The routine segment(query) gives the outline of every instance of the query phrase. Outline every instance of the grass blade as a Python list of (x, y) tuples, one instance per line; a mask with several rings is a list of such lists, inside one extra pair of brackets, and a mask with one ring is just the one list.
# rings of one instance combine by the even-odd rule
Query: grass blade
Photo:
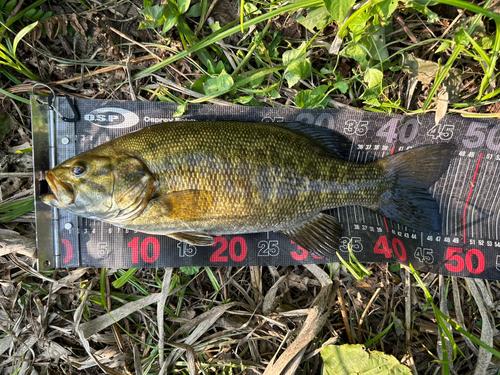
[[(192, 47), (146, 69), (133, 76), (132, 79), (136, 79), (153, 73), (158, 70), (168, 65), (202, 49), (216, 42), (240, 31), (240, 26), (238, 25), (227, 29), (223, 28), (210, 36), (202, 40)], [(243, 25), (244, 28), (248, 28), (259, 23), (284, 13), (303, 8), (317, 7), (323, 5), (323, 1), (313, 0), (302, 0), (289, 4), (259, 16), (247, 21)]]
[(114, 288), (120, 288), (127, 283), (128, 283), (138, 270), (139, 269), (131, 268), (124, 272), (119, 278), (115, 280), (112, 284)]
[(37, 21), (25, 27), (20, 31), (19, 32), (14, 39), (12, 52), (15, 57), (18, 43), (22, 40), (23, 37), (27, 34), (34, 28), (38, 25), (38, 21)]

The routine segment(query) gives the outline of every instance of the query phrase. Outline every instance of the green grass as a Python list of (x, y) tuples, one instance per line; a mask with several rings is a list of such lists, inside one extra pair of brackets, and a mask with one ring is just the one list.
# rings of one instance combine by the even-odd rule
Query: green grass
[[(420, 113), (435, 110), (437, 93), (448, 85), (449, 72), (474, 73), (466, 79), (472, 92), (464, 90), (450, 102), (450, 109), (474, 116), (499, 116), (495, 113), (474, 113), (466, 111), (486, 109), (500, 100), (500, 89), (490, 84), (498, 80), (498, 57), (500, 50), (500, 15), (489, 9), (490, 0), (481, 7), (466, 1), (440, 0), (431, 2), (375, 0), (364, 2), (352, 0), (241, 1), (238, 16), (227, 25), (209, 27), (207, 18), (211, 3), (205, 0), (195, 4), (185, 0), (170, 0), (161, 4), (145, 1), (140, 16), (141, 34), (149, 37), (137, 41), (157, 55), (167, 56), (149, 65), (130, 66), (132, 85), (142, 97), (174, 102), (179, 105), (176, 115), (181, 115), (188, 104), (204, 103), (213, 99), (250, 106), (286, 106), (306, 109), (331, 107), (331, 98), (371, 111), (390, 113)], [(284, 267), (271, 271), (259, 269), (265, 275), (262, 285), (255, 285), (244, 269), (232, 270), (193, 267), (176, 270), (171, 286), (175, 291), (164, 308), (169, 320), (165, 322), (166, 331), (171, 334), (195, 317), (235, 300), (239, 305), (221, 323), (191, 345), (196, 351), (200, 365), (208, 372), (242, 374), (256, 350), (267, 364), (273, 352), (280, 353), (297, 337), (301, 327), (301, 314), (310, 307), (309, 296), (317, 295), (320, 289), (300, 267)], [(52, 53), (56, 63), (52, 68), (69, 75), (91, 72), (98, 66), (116, 67), (120, 72), (126, 63), (114, 61), (108, 53), (113, 48), (120, 49), (120, 58), (147, 52), (126, 41), (93, 46), (103, 49), (92, 61), (63, 59), (61, 51), (41, 48), (40, 43), (51, 43), (44, 33), (39, 43), (32, 43), (30, 35), (48, 13), (39, 8), (46, 0), (38, 0), (12, 14), (17, 2), (0, 1), (0, 73), (5, 80), (0, 93), (21, 108), (18, 113), (29, 113), (27, 94), (8, 91), (22, 86), (26, 79), (34, 81), (56, 79), (45, 70), (25, 61), (23, 57), (46, 59)], [(93, 288), (83, 314), (88, 321), (107, 312), (107, 270), (89, 270), (78, 286), (70, 286), (54, 298), (47, 283), (31, 277), (27, 271), (10, 274), (20, 288), (18, 304), (24, 309), (39, 293), (48, 309), (59, 309), (51, 318), (65, 317), (61, 327), (72, 321), (74, 307), (81, 303), (81, 291), (91, 284)], [(454, 335), (461, 334), (499, 358), (500, 353), (454, 322), (436, 306), (430, 289), (413, 269), (419, 297), (426, 307), (414, 306), (412, 312), (434, 318), (441, 341), (450, 340), (455, 365), (464, 359)], [(140, 348), (144, 373), (159, 373), (155, 309), (149, 306), (118, 325)], [(160, 291), (160, 270), (115, 270), (110, 293), (113, 309)], [(362, 289), (349, 288), (377, 278), (392, 295), (390, 301), (405, 299), (395, 285), (399, 271), (395, 268), (384, 272), (358, 263), (349, 244), (350, 261), (340, 261), (357, 280), (353, 281), (339, 271), (330, 276), (346, 280), (342, 288), (353, 302), (362, 303)], [(360, 342), (371, 348), (392, 350), (391, 342), (401, 342), (394, 332), (403, 312), (400, 304), (386, 303), (373, 308), (378, 324), (380, 315), (389, 317), (380, 328), (374, 323)], [(411, 53), (438, 64), (439, 68), (431, 84), (419, 84), (410, 106), (402, 100), (399, 89), (409, 82), (403, 56)], [(119, 89), (129, 81), (103, 75), (64, 89), (89, 97), (95, 92), (106, 98), (123, 97)], [(329, 322), (307, 350), (310, 354), (339, 331), (339, 342), (346, 340), (337, 302), (332, 309)], [(261, 306), (275, 280), (277, 272), (286, 273), (291, 281), (298, 274), (304, 284), (288, 284), (288, 278), (280, 288), (273, 317), (263, 316)], [(453, 5), (469, 12), (444, 35), (438, 31), (448, 28), (441, 24), (433, 6), (438, 3)], [(34, 208), (32, 198), (0, 205), (0, 222), (4, 225)], [(286, 36), (284, 27), (275, 25), (280, 16), (299, 22), (303, 34), (298, 38)], [(418, 41), (413, 43), (394, 19), (397, 10), (410, 30)], [(163, 88), (156, 76), (166, 77), (179, 84), (179, 91)], [(187, 373), (188, 362), (185, 357), (176, 361), (173, 372)], [(119, 3), (108, 2), (94, 9), (99, 17)], [(88, 15), (88, 3), (73, 3), (78, 15)], [(222, 355), (236, 355), (248, 362), (237, 364), (225, 360)], [(356, 309), (347, 310), (352, 327), (359, 323)], [(423, 349), (429, 337), (422, 335), (412, 343)], [(450, 363), (442, 361), (439, 368), (442, 374), (450, 374)], [(337, 36), (338, 54), (328, 53)], [(236, 321), (240, 323), (239, 329), (222, 326)], [(84, 43), (95, 43), (90, 30)], [(202, 96), (195, 98), (181, 89), (188, 89)], [(81, 347), (73, 347), (78, 356), (85, 355)], [(314, 365), (314, 359), (308, 359), (304, 369)], [(281, 313), (296, 310), (296, 314), (283, 317)], [(196, 328), (179, 336), (186, 339)], [(232, 288), (234, 279), (242, 289)], [(106, 344), (93, 343), (99, 350)], [(427, 31), (430, 23), (435, 36)], [(349, 14), (351, 5), (359, 7)], [(444, 359), (449, 354), (443, 345)], [(73, 337), (67, 342), (75, 346)], [(167, 355), (175, 349), (168, 347)]]

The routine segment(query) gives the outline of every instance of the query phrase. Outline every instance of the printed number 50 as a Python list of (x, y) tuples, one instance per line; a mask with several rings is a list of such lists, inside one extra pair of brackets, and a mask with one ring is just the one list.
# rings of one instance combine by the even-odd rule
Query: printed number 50
[[(465, 256), (465, 262), (463, 256), (459, 255), (463, 253), (463, 249), (456, 247), (448, 247), (447, 249), (445, 266), (449, 271), (454, 272), (459, 272), (463, 271), (465, 265), (469, 273), (475, 274), (479, 274), (484, 271), (485, 265), (485, 261), (483, 253), (477, 249), (472, 249), (468, 250)], [(472, 262), (473, 255), (477, 258), (477, 265), (475, 268)]]

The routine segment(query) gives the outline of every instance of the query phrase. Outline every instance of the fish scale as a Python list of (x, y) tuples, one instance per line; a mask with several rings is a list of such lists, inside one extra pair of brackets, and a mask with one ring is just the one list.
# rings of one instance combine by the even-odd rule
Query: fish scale
[[(219, 223), (215, 231), (225, 233), (236, 225), (242, 233), (258, 232), (291, 222), (289, 208), (293, 206), (294, 216), (301, 218), (309, 213), (356, 202), (368, 203), (376, 197), (374, 190), (372, 196), (359, 189), (357, 196), (355, 186), (344, 187), (338, 186), (349, 181), (353, 174), (357, 181), (373, 179), (366, 168), (339, 161), (318, 152), (307, 160), (312, 148), (300, 136), (269, 125), (240, 123), (236, 126), (226, 123), (184, 123), (180, 122), (166, 127), (153, 127), (133, 137), (125, 137), (113, 148), (118, 152), (126, 150), (140, 156), (154, 174), (164, 181), (163, 193), (191, 189), (212, 191), (216, 193), (213, 210), (215, 215), (221, 214), (231, 221), (229, 229), (224, 228), (225, 223)], [(294, 175), (306, 175), (311, 183), (307, 186), (309, 190), (301, 189), (294, 181)], [(166, 139), (175, 146), (168, 151), (158, 145), (165, 144)], [(224, 171), (230, 178), (220, 178), (218, 170)], [(333, 185), (332, 175), (338, 175), (337, 185)], [(235, 224), (234, 217), (242, 217), (240, 225)], [(223, 162), (228, 158), (234, 158), (234, 162)], [(262, 136), (270, 129), (268, 137)], [(254, 204), (260, 200), (264, 205)], [(270, 199), (274, 205), (266, 204)], [(150, 219), (146, 216), (141, 221)], [(251, 184), (255, 180), (253, 190)]]

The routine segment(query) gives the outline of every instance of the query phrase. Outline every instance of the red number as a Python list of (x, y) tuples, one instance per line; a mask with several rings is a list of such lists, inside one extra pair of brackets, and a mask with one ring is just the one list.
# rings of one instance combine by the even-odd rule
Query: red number
[[(393, 250), (397, 257), (402, 261), (406, 261), (406, 259), (407, 257), (405, 248), (403, 244), (399, 239), (395, 238), (393, 238), (392, 243)], [(398, 247), (399, 249), (401, 252), (398, 251)]]
[(222, 246), (214, 252), (210, 258), (211, 263), (212, 262), (227, 262), (229, 257), (225, 256), (219, 256), (227, 249), (228, 245), (228, 242), (226, 238), (222, 237), (215, 237), (214, 239), (215, 243), (211, 246), (216, 246), (217, 243), (221, 243)]
[[(232, 260), (236, 262), (239, 262), (244, 260), (247, 254), (247, 245), (245, 239), (241, 237), (235, 237), (230, 241), (229, 248), (229, 253)], [(241, 250), (240, 255), (236, 255), (235, 247), (236, 243), (239, 243), (240, 245)], [(226, 260), (227, 262), (227, 258), (226, 256)]]
[[(300, 254), (295, 251), (291, 252), (291, 255), (294, 260), (301, 261), (307, 258), (309, 254), (309, 251), (300, 246), (297, 245), (297, 249), (301, 252)], [(321, 256), (318, 256), (314, 254), (311, 254), (312, 257), (316, 259), (322, 259), (325, 257)], [(295, 242), (291, 240), (291, 244), (295, 244)]]
[(381, 236), (377, 242), (374, 248), (374, 253), (377, 254), (384, 254), (386, 259), (387, 258), (391, 258), (392, 250), (389, 246), (386, 236)]
[[(245, 239), (241, 237), (233, 237), (229, 243), (229, 254), (232, 260), (236, 262), (242, 261), (246, 258), (247, 252), (247, 245)], [(223, 237), (214, 237), (215, 244), (211, 246), (215, 246), (218, 242), (222, 245), (211, 255), (210, 259), (211, 262), (228, 262), (228, 256), (220, 255), (228, 249), (228, 240)], [(235, 247), (238, 242), (240, 245), (240, 254), (237, 256)]]
[[(158, 258), (160, 253), (160, 245), (158, 239), (154, 237), (148, 237), (143, 240), (141, 247), (141, 252), (140, 252), (142, 260), (147, 263), (151, 263), (155, 262)], [(135, 237), (133, 240), (128, 243), (128, 247), (132, 248), (132, 263), (135, 264), (139, 262), (139, 238)], [(148, 251), (148, 247), (149, 243), (153, 245), (153, 255), (149, 257)]]
[[(306, 259), (309, 253), (308, 251), (300, 246), (297, 246), (297, 249), (301, 252), (300, 254), (295, 251), (291, 252), (291, 254), (292, 258), (298, 261), (302, 261), (302, 260)], [(293, 244), (295, 244), (294, 240), (290, 242)]]
[[(147, 263), (151, 263), (155, 262), (158, 258), (160, 253), (160, 245), (158, 239), (154, 237), (148, 237), (142, 242), (141, 247), (141, 255), (143, 260)], [(153, 246), (153, 255), (150, 257), (148, 253), (148, 245), (151, 243)]]
[(139, 238), (137, 237), (136, 236), (133, 240), (128, 243), (128, 247), (131, 247), (132, 249), (132, 263), (134, 264), (138, 263), (139, 259), (139, 253), (138, 249), (139, 245)]
[(445, 263), (445, 266), (449, 271), (454, 272), (461, 272), (464, 268), (464, 260), (462, 257), (454, 253), (461, 253), (463, 252), (462, 248), (452, 247), (448, 247), (446, 255), (446, 261), (453, 261), (457, 263), (454, 265), (449, 263)]
[[(446, 256), (446, 260), (455, 261), (456, 265), (445, 263), (446, 268), (450, 271), (455, 272), (461, 272), (464, 268), (464, 264), (470, 273), (479, 274), (483, 272), (485, 267), (485, 261), (483, 253), (477, 249), (472, 249), (468, 250), (465, 256), (465, 263), (463, 258), (457, 254), (453, 253), (463, 253), (463, 249), (455, 247), (448, 247)], [(472, 257), (477, 256), (477, 266), (475, 269), (472, 261)]]
[(66, 239), (61, 239), (62, 244), (65, 246), (65, 250), (66, 252), (65, 256), (62, 261), (64, 265), (65, 264), (66, 264), (71, 261), (71, 260), (73, 256), (73, 250), (72, 245), (70, 241)]
[[(483, 272), (485, 267), (485, 261), (483, 253), (480, 250), (476, 249), (471, 249), (467, 252), (465, 260), (467, 268), (471, 273), (475, 274), (479, 274)], [(478, 262), (477, 268), (474, 268), (472, 264), (472, 259), (471, 259), (474, 254), (477, 258)]]

